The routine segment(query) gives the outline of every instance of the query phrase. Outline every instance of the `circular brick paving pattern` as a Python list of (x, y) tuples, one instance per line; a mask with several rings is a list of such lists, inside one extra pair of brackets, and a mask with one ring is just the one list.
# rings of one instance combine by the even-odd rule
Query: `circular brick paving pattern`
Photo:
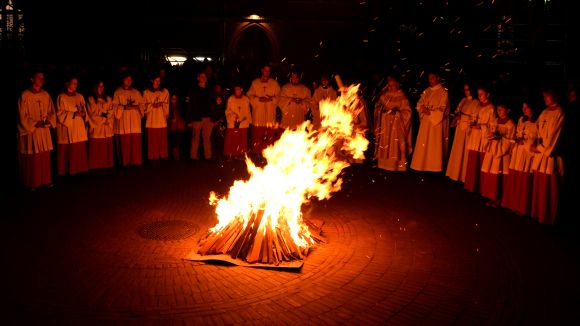
[[(562, 244), (543, 229), (510, 213), (485, 207), (478, 197), (464, 192), (445, 180), (408, 174), (390, 174), (364, 167), (355, 168), (345, 174), (345, 189), (330, 200), (309, 205), (307, 216), (325, 221), (323, 232), (329, 242), (313, 250), (299, 271), (274, 270), (195, 262), (184, 259), (216, 219), (206, 200), (210, 189), (225, 193), (232, 180), (243, 175), (243, 168), (233, 163), (217, 166), (171, 163), (173, 168), (146, 167), (148, 179), (144, 180), (139, 169), (111, 173), (110, 177), (97, 180), (89, 176), (57, 186), (53, 192), (20, 194), (18, 199), (36, 202), (20, 212), (23, 217), (48, 207), (50, 219), (37, 219), (32, 243), (12, 238), (22, 248), (10, 256), (15, 267), (10, 276), (17, 281), (8, 291), (25, 319), (77, 324), (170, 320), (177, 324), (231, 324), (252, 322), (282, 324), (470, 324), (532, 322), (534, 317), (548, 317), (529, 310), (536, 306), (528, 301), (545, 292), (532, 290), (537, 278), (526, 271), (541, 264), (525, 253), (529, 248), (557, 267), (572, 266), (566, 273), (571, 275), (578, 271), (577, 256), (567, 262), (554, 255), (552, 249)], [(86, 210), (91, 194), (84, 194), (74, 206), (62, 211), (55, 198), (72, 197), (80, 190), (98, 193), (112, 184), (122, 196), (112, 196), (108, 204)], [(174, 240), (143, 236), (142, 227), (166, 224), (169, 216), (173, 222), (169, 224)], [(23, 223), (14, 226), (16, 234), (32, 227)], [(153, 187), (166, 190), (153, 193), (146, 190)], [(450, 208), (459, 197), (463, 204)], [(547, 243), (554, 247), (537, 249)]]

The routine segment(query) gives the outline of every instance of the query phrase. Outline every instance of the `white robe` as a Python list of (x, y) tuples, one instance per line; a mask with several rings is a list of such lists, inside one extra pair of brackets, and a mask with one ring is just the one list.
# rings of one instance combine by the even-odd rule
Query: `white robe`
[(471, 127), (470, 136), (468, 140), (468, 150), (471, 150), (479, 152), (485, 152), (487, 142), (488, 126), (496, 122), (495, 110), (495, 106), (489, 101), (487, 105), (483, 106), (478, 102), (478, 107), (477, 114), (475, 118), (474, 124), (480, 127), (479, 129)]
[[(169, 116), (169, 93), (167, 89), (162, 89), (155, 91), (147, 89), (143, 93), (144, 106), (145, 108), (146, 122), (145, 124), (146, 128), (167, 128), (167, 120)], [(157, 107), (153, 106), (157, 103)]]
[[(57, 99), (57, 113), (58, 119), (57, 130), (57, 144), (69, 144), (88, 141), (86, 125), (85, 124), (88, 118), (88, 113), (84, 98), (81, 94), (77, 93), (72, 96), (62, 92)], [(81, 111), (86, 113), (84, 117), (79, 116), (74, 114)]]
[(113, 136), (114, 132), (113, 128), (114, 124), (114, 113), (112, 103), (112, 99), (108, 95), (105, 99), (101, 98), (96, 100), (91, 96), (88, 101), (88, 120), (90, 124), (89, 135), (90, 138), (108, 138)]
[(395, 171), (403, 171), (407, 170), (407, 160), (412, 150), (412, 128), (411, 124), (412, 110), (408, 100), (403, 91), (399, 90), (395, 92), (386, 92), (382, 94), (375, 108), (375, 136), (376, 140), (375, 157), (378, 162), (378, 167), (386, 170)]
[[(115, 111), (115, 134), (123, 135), (124, 134), (141, 133), (141, 120), (144, 114), (144, 103), (142, 95), (138, 90), (131, 88), (126, 90), (120, 87), (115, 91), (113, 99), (113, 107)], [(139, 109), (135, 110), (125, 110), (125, 105), (139, 105)]]
[[(422, 94), (417, 104), (417, 109), (420, 115), (420, 124), (411, 164), (411, 168), (415, 170), (437, 172), (443, 171), (444, 161), (446, 157), (448, 142), (448, 133), (449, 123), (448, 118), (449, 112), (448, 91), (440, 84), (427, 88)], [(423, 114), (420, 109), (423, 105), (429, 110), (430, 114)]]
[(538, 172), (546, 174), (552, 174), (556, 173), (562, 177), (564, 174), (564, 169), (562, 157), (554, 152), (561, 132), (564, 119), (564, 112), (559, 106), (554, 110), (544, 109), (536, 121), (538, 133), (538, 144), (536, 148), (540, 153), (535, 153), (532, 165), (532, 169), (534, 172)]
[[(310, 90), (305, 86), (301, 84), (294, 85), (289, 83), (282, 87), (280, 97), (279, 106), (282, 112), (280, 127), (286, 129), (291, 129), (295, 128), (305, 121), (305, 116), (310, 106), (311, 96)], [(297, 99), (301, 101), (300, 103), (295, 103)]]
[(55, 109), (53, 102), (49, 94), (45, 90), (35, 93), (30, 90), (24, 90), (21, 95), (18, 102), (19, 118), (18, 124), (19, 140), (19, 152), (23, 154), (34, 154), (52, 150), (53, 146), (50, 131), (48, 127), (36, 128), (36, 123), (40, 121), (45, 121), (50, 124), (51, 129), (57, 126)]
[[(277, 81), (273, 79), (269, 79), (265, 83), (259, 78), (253, 81), (250, 88), (247, 93), (252, 107), (252, 117), (253, 125), (257, 127), (273, 127), (276, 122), (276, 108), (278, 104), (280, 92), (280, 87)], [(273, 101), (264, 102), (260, 102), (260, 97), (269, 97)]]
[(537, 142), (537, 127), (535, 122), (528, 121), (524, 121), (522, 116), (517, 123), (515, 139), (522, 141), (522, 145), (516, 142), (512, 150), (512, 154), (509, 168), (516, 171), (528, 173), (532, 172), (532, 165), (534, 154), (530, 150), (531, 146)]
[(459, 120), (457, 124), (455, 134), (446, 172), (446, 176), (453, 180), (464, 182), (466, 173), (468, 153), (468, 144), (471, 133), (470, 123), (475, 119), (479, 109), (478, 101), (473, 99), (463, 98), (456, 109), (455, 114), (459, 114)]
[(320, 85), (314, 92), (311, 102), (312, 102), (311, 109), (313, 120), (312, 122), (315, 129), (319, 129), (321, 127), (320, 106), (320, 102), (325, 99), (331, 100), (335, 100), (338, 96), (336, 90), (330, 86), (325, 89)]
[(225, 114), (227, 122), (227, 128), (234, 128), (236, 119), (240, 122), (239, 128), (248, 128), (252, 122), (252, 118), (250, 110), (250, 101), (248, 97), (243, 95), (239, 98), (237, 98), (233, 95), (228, 98)]
[[(488, 140), (486, 144), (486, 152), (482, 163), (481, 170), (482, 172), (494, 174), (508, 174), (515, 132), (515, 125), (512, 120), (508, 120), (502, 124), (497, 123), (491, 125), (486, 138)], [(489, 140), (494, 132), (497, 134), (496, 138)]]

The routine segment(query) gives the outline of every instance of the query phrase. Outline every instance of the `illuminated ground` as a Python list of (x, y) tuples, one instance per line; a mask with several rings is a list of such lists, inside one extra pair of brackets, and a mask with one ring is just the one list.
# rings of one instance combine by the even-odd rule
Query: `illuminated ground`
[[(324, 231), (330, 243), (317, 249), (309, 256), (300, 272), (275, 271), (223, 265), (210, 265), (182, 260), (194, 246), (198, 239), (215, 221), (207, 199), (210, 190), (225, 191), (235, 177), (245, 175), (240, 162), (218, 163), (166, 162), (160, 165), (124, 169), (57, 180), (55, 188), (33, 192), (16, 192), (8, 197), (8, 214), (3, 214), (2, 271), (3, 320), (16, 318), (23, 324), (156, 324), (163, 319), (167, 325), (256, 323), (283, 324), (454, 324), (560, 324), (580, 320), (575, 310), (579, 307), (580, 246), (568, 236), (502, 210), (486, 207), (483, 200), (444, 178), (413, 173), (391, 174), (361, 165), (348, 170), (344, 190), (328, 202), (313, 204), (309, 215), (326, 220)], [(172, 220), (175, 233), (182, 226), (185, 239), (169, 241), (147, 239), (147, 227)]]

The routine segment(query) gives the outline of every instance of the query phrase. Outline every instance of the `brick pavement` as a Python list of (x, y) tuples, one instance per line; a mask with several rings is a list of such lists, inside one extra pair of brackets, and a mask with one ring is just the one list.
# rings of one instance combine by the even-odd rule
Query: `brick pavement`
[[(346, 173), (344, 189), (328, 201), (312, 203), (306, 215), (326, 221), (323, 230), (329, 242), (311, 252), (299, 272), (247, 268), (222, 264), (207, 264), (183, 260), (199, 239), (216, 221), (207, 199), (210, 189), (225, 193), (233, 180), (246, 175), (241, 162), (197, 163), (184, 161), (109, 171), (57, 180), (55, 188), (33, 192), (18, 191), (10, 195), (4, 216), (2, 272), (5, 318), (21, 324), (90, 325), (94, 324), (137, 325), (230, 325), (234, 324), (415, 325), (559, 324), (580, 321), (574, 310), (578, 306), (579, 244), (566, 235), (504, 210), (486, 207), (482, 199), (444, 178), (414, 173), (393, 174), (362, 166), (351, 167)], [(172, 241), (149, 240), (140, 236), (138, 230), (151, 223), (173, 219), (195, 224), (197, 231), (188, 238)]]

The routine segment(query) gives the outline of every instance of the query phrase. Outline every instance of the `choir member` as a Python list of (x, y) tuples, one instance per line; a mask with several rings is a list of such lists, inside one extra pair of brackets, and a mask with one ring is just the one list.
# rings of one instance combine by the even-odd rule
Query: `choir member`
[(495, 123), (496, 118), (495, 107), (490, 100), (490, 95), (488, 91), (485, 87), (479, 87), (477, 91), (478, 97), (478, 106), (475, 118), (471, 123), (470, 134), (467, 146), (468, 150), (467, 157), (467, 164), (464, 185), (465, 189), (474, 192), (480, 192), (480, 182), (481, 166), (487, 146), (488, 125)]
[(387, 79), (387, 85), (375, 107), (375, 130), (374, 130), (376, 142), (375, 151), (375, 157), (379, 168), (391, 171), (407, 171), (408, 159), (412, 151), (412, 127), (411, 123), (412, 111), (408, 99), (400, 87), (398, 80), (390, 75)]
[(248, 150), (247, 139), (247, 130), (252, 122), (252, 118), (250, 110), (250, 99), (242, 93), (244, 89), (240, 83), (234, 85), (234, 92), (227, 100), (226, 114), (227, 126), (225, 138), (224, 154), (228, 156), (237, 156), (246, 154)]
[(290, 82), (284, 85), (281, 90), (279, 104), (282, 114), (280, 127), (284, 129), (294, 129), (303, 123), (307, 112), (310, 106), (311, 92), (307, 87), (300, 83), (299, 73), (293, 70), (290, 74)]
[(320, 79), (320, 85), (316, 88), (312, 97), (312, 103), (311, 107), (312, 121), (314, 129), (319, 129), (321, 125), (320, 108), (320, 102), (323, 100), (335, 100), (337, 97), (337, 91), (330, 85), (330, 81), (328, 75), (323, 75)]
[(88, 171), (87, 143), (88, 139), (87, 135), (86, 122), (88, 121), (86, 104), (83, 96), (77, 92), (78, 80), (75, 76), (67, 79), (65, 91), (57, 97), (57, 113), (58, 121), (56, 129), (57, 135), (58, 175), (71, 174), (71, 175)]
[(554, 224), (558, 206), (559, 192), (562, 178), (564, 173), (564, 169), (562, 157), (556, 150), (564, 119), (564, 112), (558, 103), (555, 92), (549, 90), (543, 92), (544, 101), (547, 107), (542, 111), (537, 120), (538, 139), (537, 144), (531, 145), (531, 151), (535, 153), (532, 165), (532, 170), (534, 174), (531, 217), (538, 219), (540, 223)]
[(413, 155), (411, 163), (411, 168), (418, 171), (424, 171), (439, 172), (443, 171), (448, 145), (448, 135), (449, 123), (448, 119), (449, 111), (448, 91), (441, 85), (439, 75), (435, 73), (430, 73), (428, 78), (429, 80), (429, 87), (422, 94), (417, 104), (417, 110), (420, 116), (420, 124)]
[(531, 206), (533, 183), (532, 163), (534, 155), (530, 150), (533, 144), (537, 143), (537, 128), (536, 124), (537, 114), (529, 99), (523, 103), (522, 107), (523, 115), (519, 118), (516, 130), (514, 145), (511, 156), (508, 174), (504, 176), (504, 192), (501, 203), (502, 207), (508, 208), (520, 215), (530, 215), (531, 211)]
[(21, 93), (18, 103), (18, 143), (20, 176), (21, 182), (24, 187), (34, 190), (42, 186), (52, 186), (51, 167), (51, 152), (53, 149), (50, 128), (56, 128), (56, 116), (53, 102), (49, 94), (42, 88), (44, 84), (44, 73), (36, 70), (31, 77), (31, 87)]
[(114, 164), (114, 149), (113, 145), (114, 125), (114, 113), (112, 99), (105, 94), (105, 87), (103, 81), (98, 81), (93, 89), (93, 94), (88, 97), (89, 144), (89, 169), (113, 168)]
[(508, 115), (510, 109), (505, 105), (501, 104), (497, 106), (497, 121), (489, 125), (487, 136), (486, 152), (482, 161), (481, 172), (481, 194), (490, 200), (486, 205), (494, 207), (498, 207), (502, 197), (505, 177), (508, 173), (515, 131), (515, 125)]
[(252, 110), (252, 129), (251, 133), (252, 145), (252, 151), (255, 153), (261, 153), (263, 149), (269, 145), (274, 141), (276, 133), (276, 108), (278, 104), (280, 93), (280, 87), (277, 81), (270, 78), (271, 67), (268, 65), (264, 65), (261, 70), (261, 77), (254, 80), (249, 89), (246, 95), (249, 97)]
[(133, 165), (142, 165), (142, 139), (141, 122), (145, 111), (143, 98), (140, 92), (132, 86), (133, 80), (131, 75), (126, 73), (122, 79), (122, 84), (115, 92), (113, 98), (113, 107), (115, 111), (115, 131), (120, 162), (122, 166)]
[(456, 128), (451, 151), (447, 166), (446, 176), (453, 180), (457, 181), (464, 182), (466, 173), (468, 152), (468, 147), (467, 147), (471, 129), (471, 123), (477, 114), (479, 108), (478, 101), (473, 98), (470, 85), (466, 83), (463, 87), (464, 95), (465, 95), (458, 105), (454, 113), (453, 126)]
[(147, 130), (147, 138), (148, 160), (164, 159), (168, 158), (167, 120), (169, 116), (169, 91), (165, 88), (161, 88), (161, 76), (158, 74), (151, 79), (151, 87), (147, 89), (143, 92), (143, 97), (145, 108), (146, 121), (145, 126)]

